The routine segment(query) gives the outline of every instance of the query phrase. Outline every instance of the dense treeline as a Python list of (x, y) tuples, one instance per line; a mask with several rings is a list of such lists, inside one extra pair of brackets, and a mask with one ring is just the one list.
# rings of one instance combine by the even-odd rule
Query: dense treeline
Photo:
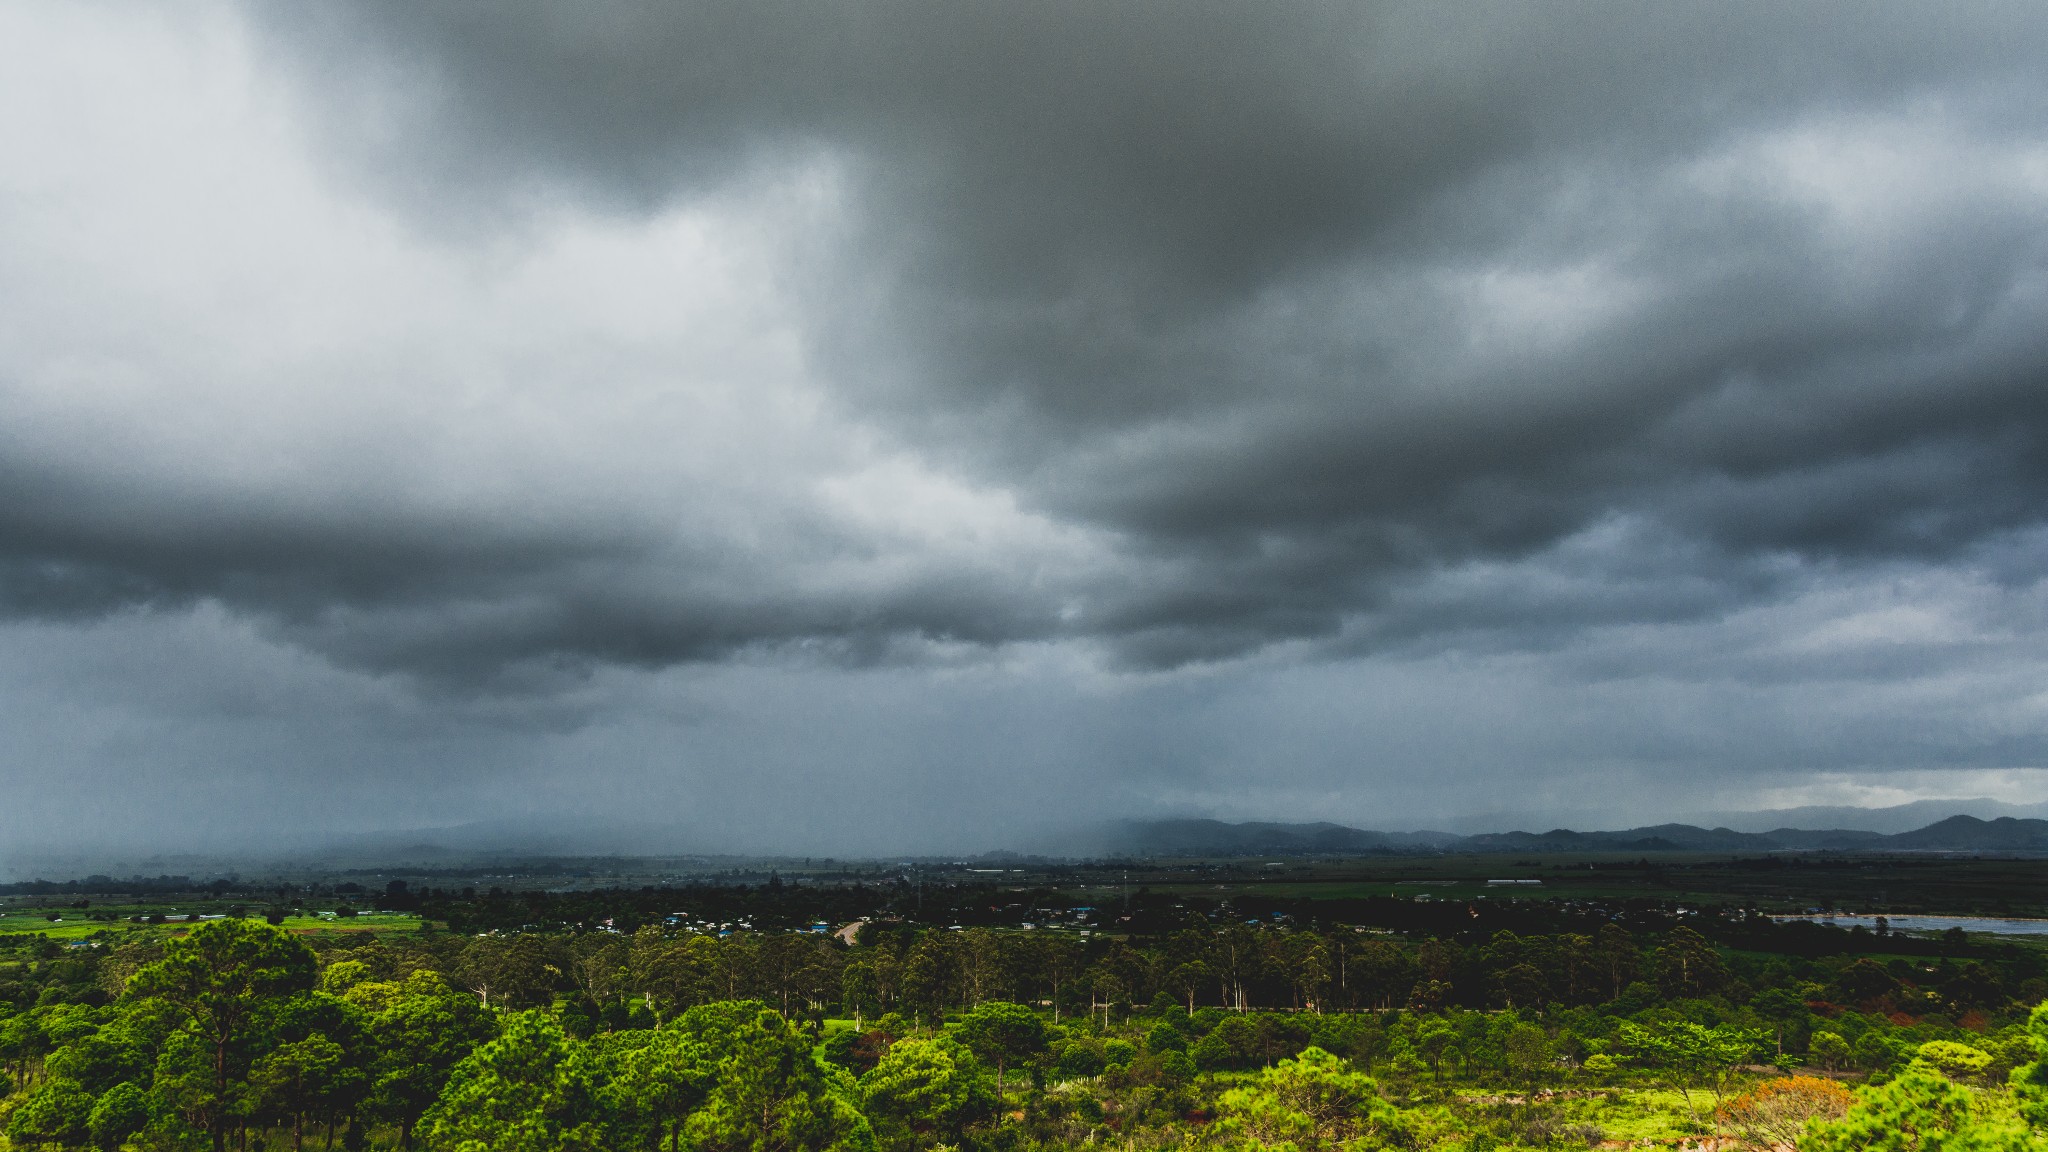
[[(1777, 921), (1748, 906), (1710, 904), (1687, 908), (1666, 899), (1642, 898), (1596, 901), (1497, 899), (1418, 900), (1411, 897), (1277, 896), (1253, 890), (1215, 899), (1137, 889), (1094, 908), (1085, 892), (1054, 888), (1019, 890), (974, 883), (922, 884), (903, 879), (887, 885), (737, 884), (553, 892), (430, 888), (411, 892), (395, 881), (385, 893), (364, 896), (367, 905), (413, 911), (462, 933), (613, 930), (630, 933), (646, 925), (707, 924), (777, 929), (871, 918), (929, 927), (1016, 928), (1028, 924), (1084, 928), (1143, 937), (1165, 936), (1191, 926), (1206, 930), (1251, 924), (1327, 931), (1365, 926), (1405, 936), (1482, 941), (1503, 930), (1522, 935), (1590, 934), (1611, 923), (1639, 934), (1660, 934), (1682, 924), (1729, 948), (1816, 956), (1872, 951), (1872, 933), (1798, 921)], [(1976, 951), (1959, 933), (1947, 941), (1892, 935), (1882, 949), (1892, 954), (1961, 956)]]
[[(1943, 1116), (2029, 1148), (2048, 1015), (2024, 1010), (2044, 992), (2036, 951), (2012, 948), (1936, 957), (1770, 955), (1727, 950), (1688, 926), (1442, 939), (1242, 924), (1141, 938), (869, 924), (855, 943), (799, 932), (697, 932), (647, 925), (634, 932), (294, 936), (251, 920), (225, 919), (94, 948), (28, 938), (0, 979), (0, 1058), (13, 1089), (1, 1111), (14, 1144), (114, 1148), (334, 1147), (780, 1149), (1062, 1146), (1106, 1136), (1163, 1144), (1476, 1146), (1478, 1135), (1527, 1144), (1587, 1141), (1622, 1087), (1669, 1092), (1686, 1127), (1779, 1123), (1788, 1115), (1897, 1126), (1883, 1108), (1947, 1108)], [(1870, 1078), (1856, 1099), (1826, 1079), (1786, 1079), (1737, 1093), (1772, 1065)]]
[[(1798, 1050), (1813, 1021), (1849, 1010), (1893, 1016), (1971, 1021), (2048, 997), (2048, 959), (2040, 949), (1955, 944), (1939, 955), (1940, 942), (1798, 926), (1885, 952), (1883, 961), (1843, 951), (1828, 956), (1730, 950), (1683, 923), (1660, 932), (1633, 932), (1611, 921), (1593, 931), (1410, 939), (1343, 928), (1320, 931), (1240, 924), (1219, 930), (1195, 926), (1153, 937), (980, 929), (932, 930), (885, 922), (864, 925), (853, 948), (834, 936), (795, 932), (708, 932), (644, 926), (636, 932), (425, 934), (388, 945), (367, 934), (338, 934), (384, 979), (422, 968), (441, 972), (488, 1007), (526, 1007), (563, 1001), (570, 1015), (614, 1020), (634, 1009), (664, 1018), (709, 1001), (758, 998), (788, 1015), (818, 1020), (828, 1014), (870, 1018), (893, 1011), (920, 1020), (995, 999), (1038, 1004), (1057, 1018), (1092, 1013), (1125, 1014), (1155, 1004), (1317, 1012), (1441, 1008), (1550, 1010), (1598, 1006), (1625, 1013), (1677, 999), (1716, 998), (1770, 1021)], [(28, 961), (0, 973), (0, 1000), (17, 1011), (42, 1003), (103, 1004), (121, 990), (107, 972), (122, 973), (152, 945), (65, 947), (32, 937), (19, 939)]]

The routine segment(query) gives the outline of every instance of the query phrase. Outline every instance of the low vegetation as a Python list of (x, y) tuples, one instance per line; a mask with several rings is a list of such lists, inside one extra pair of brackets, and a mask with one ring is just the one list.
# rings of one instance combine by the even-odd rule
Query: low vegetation
[(454, 933), (414, 920), (408, 932), (311, 929), (222, 913), (215, 919), (134, 924), (87, 939), (19, 933), (0, 940), (0, 1061), (9, 1083), (0, 1119), (11, 1147), (262, 1152), (310, 1148), (759, 1150), (1027, 1150), (1101, 1144), (1131, 1149), (1499, 1149), (1650, 1145), (1836, 1149), (2041, 1149), (2048, 1120), (2048, 992), (2036, 948), (1862, 937), (1864, 952), (1772, 953), (1730, 947), (1679, 921), (1638, 930), (1612, 920), (1594, 931), (1396, 936), (1328, 925), (1196, 923), (1151, 936), (873, 924), (841, 934), (645, 924), (634, 930)]

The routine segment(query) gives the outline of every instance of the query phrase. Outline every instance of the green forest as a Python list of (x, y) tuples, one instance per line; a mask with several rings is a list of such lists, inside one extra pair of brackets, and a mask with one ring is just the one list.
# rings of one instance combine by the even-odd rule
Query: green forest
[(2048, 970), (2035, 947), (1809, 929), (1741, 948), (1675, 920), (1544, 934), (1498, 929), (1447, 935), (1202, 921), (1147, 935), (869, 923), (849, 932), (703, 930), (650, 923), (629, 931), (291, 931), (256, 918), (226, 917), (65, 940), (25, 933), (0, 938), (0, 1060), (10, 1089), (0, 1115), (13, 1148), (225, 1149), (646, 1149), (650, 1152), (1069, 1148), (1485, 1149), (1629, 1146), (1932, 1150), (2048, 1148)]

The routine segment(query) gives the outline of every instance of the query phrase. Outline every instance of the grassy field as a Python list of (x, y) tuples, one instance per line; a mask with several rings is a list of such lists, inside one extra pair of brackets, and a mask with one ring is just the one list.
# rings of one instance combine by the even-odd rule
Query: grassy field
[[(189, 922), (172, 922), (159, 925), (135, 922), (124, 917), (138, 913), (109, 908), (107, 912), (121, 914), (123, 918), (110, 921), (88, 919), (84, 913), (66, 910), (8, 909), (0, 913), (0, 937), (39, 934), (55, 940), (69, 941), (90, 938), (104, 933), (116, 937), (134, 933), (157, 932), (180, 932), (190, 927)], [(285, 919), (282, 926), (288, 930), (302, 933), (347, 931), (392, 932), (415, 932), (422, 925), (418, 917), (408, 913), (363, 913), (351, 918), (324, 918), (316, 916), (292, 916)], [(48, 918), (52, 912), (60, 912), (63, 918), (54, 922)]]
[(51, 922), (41, 911), (19, 912), (0, 913), (0, 936), (39, 934), (58, 940), (75, 940), (103, 932), (119, 933), (130, 928), (140, 928), (144, 926), (118, 922), (94, 921), (81, 918)]

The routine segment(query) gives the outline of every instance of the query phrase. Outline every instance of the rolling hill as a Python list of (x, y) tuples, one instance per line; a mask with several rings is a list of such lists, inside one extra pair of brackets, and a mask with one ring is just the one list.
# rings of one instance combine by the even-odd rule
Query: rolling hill
[(1094, 854), (1151, 857), (1198, 857), (1402, 854), (1425, 852), (1522, 853), (1593, 852), (1717, 852), (1800, 851), (2003, 852), (2048, 853), (2048, 820), (2001, 817), (1989, 821), (1958, 814), (1911, 831), (1892, 834), (1855, 830), (1776, 829), (1763, 833), (1738, 832), (1724, 827), (1709, 829), (1683, 824), (1666, 824), (1616, 831), (1515, 831), (1462, 836), (1439, 832), (1379, 832), (1332, 823), (1230, 822), (1207, 819), (1120, 821), (1102, 828)]

